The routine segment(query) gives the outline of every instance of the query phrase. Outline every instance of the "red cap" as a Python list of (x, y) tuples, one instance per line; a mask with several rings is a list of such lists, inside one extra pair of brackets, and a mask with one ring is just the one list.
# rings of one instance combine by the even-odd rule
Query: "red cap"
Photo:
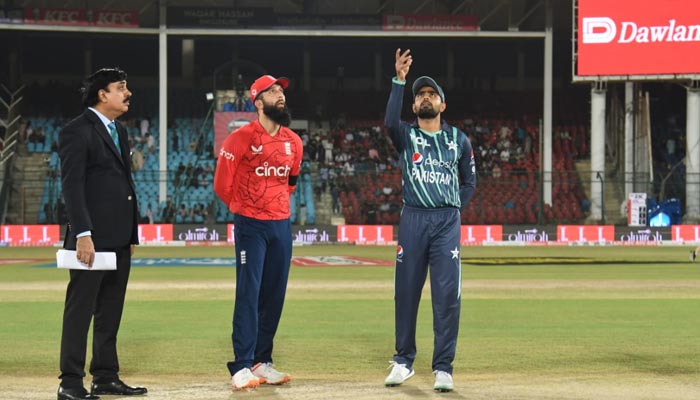
[(289, 80), (284, 77), (276, 78), (270, 75), (263, 75), (254, 81), (250, 88), (250, 95), (251, 101), (255, 101), (258, 94), (270, 88), (273, 84), (279, 84), (285, 90), (289, 85)]

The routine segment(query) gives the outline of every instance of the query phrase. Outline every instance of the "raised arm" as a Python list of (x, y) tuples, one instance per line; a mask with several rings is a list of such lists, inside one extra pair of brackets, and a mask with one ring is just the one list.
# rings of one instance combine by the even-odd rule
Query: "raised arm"
[(401, 131), (401, 116), (402, 100), (404, 91), (404, 87), (406, 83), (406, 77), (412, 63), (412, 58), (409, 48), (402, 53), (400, 48), (396, 50), (395, 59), (396, 76), (392, 81), (392, 89), (387, 104), (385, 116), (385, 126), (389, 133), (393, 143), (399, 150), (404, 147), (401, 142), (402, 138)]

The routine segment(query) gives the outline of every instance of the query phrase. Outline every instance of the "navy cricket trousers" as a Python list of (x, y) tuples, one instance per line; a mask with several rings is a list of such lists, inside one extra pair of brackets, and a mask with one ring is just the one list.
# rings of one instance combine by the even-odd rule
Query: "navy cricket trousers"
[(421, 209), (404, 206), (399, 223), (399, 235), (395, 274), (395, 325), (396, 347), (395, 362), (406, 365), (411, 369), (416, 356), (416, 323), (419, 304), (423, 287), (429, 269), (430, 275), (433, 316), (434, 346), (432, 369), (452, 373), (452, 365), (455, 355), (461, 304), (460, 218), (459, 210), (455, 208)]
[(291, 228), (289, 219), (281, 220), (259, 220), (235, 214), (234, 218), (235, 230), (234, 234), (236, 257), (236, 294), (233, 321), (232, 339), (235, 361), (227, 363), (231, 376), (241, 369), (251, 367), (259, 362), (272, 362), (273, 339), (277, 330), (283, 307), (290, 267), (292, 247)]

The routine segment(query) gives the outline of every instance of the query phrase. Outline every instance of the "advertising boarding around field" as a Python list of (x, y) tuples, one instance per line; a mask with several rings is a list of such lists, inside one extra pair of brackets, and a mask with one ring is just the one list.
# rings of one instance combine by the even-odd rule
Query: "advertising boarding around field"
[[(700, 225), (674, 225), (670, 227), (631, 227), (608, 225), (545, 225), (541, 226), (507, 225), (461, 225), (461, 246), (491, 246), (508, 245), (527, 246), (556, 245), (682, 245), (690, 243), (700, 243)], [(233, 245), (235, 230), (234, 224), (204, 225), (139, 224), (138, 233), (141, 246), (212, 246)], [(373, 245), (396, 245), (397, 233), (392, 225), (308, 225), (292, 227), (292, 238), (294, 245), (342, 244)], [(62, 245), (64, 230), (58, 225), (2, 225), (0, 229), (0, 246), (23, 247), (32, 246), (49, 247)]]

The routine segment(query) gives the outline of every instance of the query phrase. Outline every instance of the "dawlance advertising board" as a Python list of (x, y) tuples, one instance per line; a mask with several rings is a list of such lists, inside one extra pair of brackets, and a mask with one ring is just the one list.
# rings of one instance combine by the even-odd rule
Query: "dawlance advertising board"
[(59, 225), (2, 225), (0, 228), (0, 243), (9, 246), (50, 246), (60, 241), (60, 229)]
[(611, 243), (615, 241), (615, 225), (557, 225), (557, 241), (567, 243), (597, 243), (602, 244), (607, 243)]
[(672, 228), (672, 239), (674, 242), (685, 243), (696, 243), (700, 244), (700, 225), (674, 225)]
[(173, 240), (173, 224), (139, 224), (138, 229), (139, 244), (165, 243)]
[(503, 229), (501, 225), (461, 225), (461, 245), (479, 245), (488, 243), (501, 242), (503, 234)]
[(393, 226), (389, 225), (339, 225), (337, 228), (337, 238), (338, 242), (347, 242), (361, 244), (387, 244), (393, 242)]
[(700, 74), (700, 0), (577, 0), (578, 6), (577, 33), (577, 76), (632, 75), (693, 74)]

